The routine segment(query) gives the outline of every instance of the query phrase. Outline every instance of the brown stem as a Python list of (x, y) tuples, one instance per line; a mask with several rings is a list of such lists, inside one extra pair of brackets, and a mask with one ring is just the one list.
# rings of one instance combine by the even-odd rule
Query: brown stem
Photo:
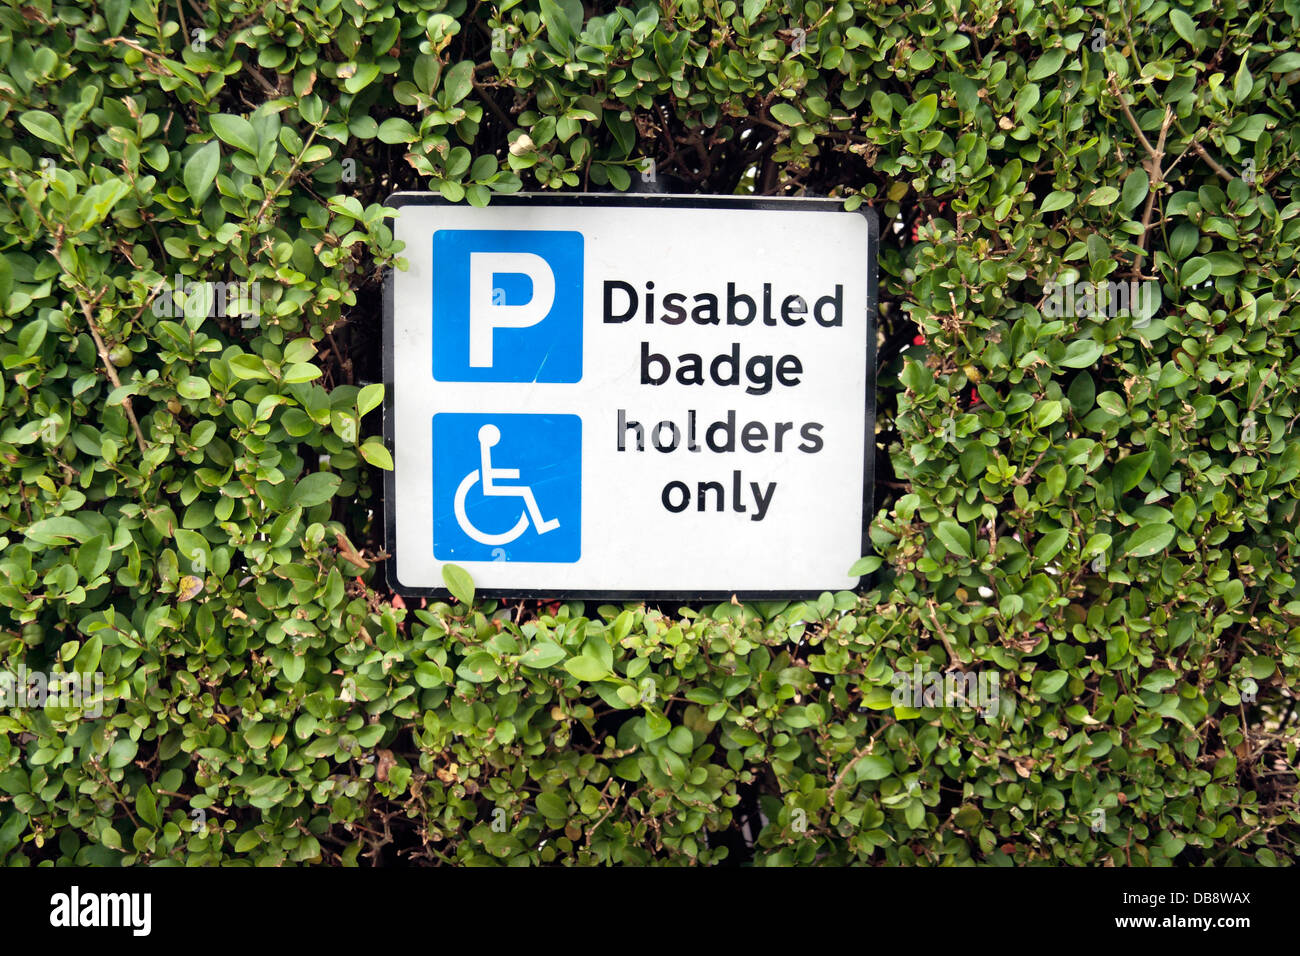
[(1231, 182), (1235, 177), (1230, 173), (1220, 164), (1209, 155), (1199, 141), (1193, 142), (1193, 148), (1213, 171), (1226, 181)]
[[(92, 311), (106, 290), (101, 290), (94, 300), (89, 302), (77, 294), (90, 332), (106, 373), (115, 390), (122, 387), (114, 365), (110, 358), (103, 339), (97, 328)], [(124, 396), (122, 404), (136, 437), (138, 445), (142, 454), (146, 452), (147, 445), (135, 414), (130, 396)]]
[(497, 118), (507, 133), (515, 128), (515, 123), (511, 121), (501, 108), (489, 94), (487, 87), (471, 75), (472, 86), (479, 95), (479, 98)]

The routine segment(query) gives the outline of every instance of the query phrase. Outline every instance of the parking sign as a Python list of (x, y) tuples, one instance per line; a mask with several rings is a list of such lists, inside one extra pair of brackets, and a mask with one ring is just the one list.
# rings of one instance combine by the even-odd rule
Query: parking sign
[(396, 464), (385, 480), (386, 571), (395, 590), (409, 594), (442, 594), (442, 564), (465, 566), (484, 595), (653, 598), (794, 597), (856, 586), (848, 569), (866, 549), (865, 520), (870, 506), (874, 415), (875, 213), (845, 212), (838, 201), (606, 195), (499, 197), (487, 209), (448, 204), (432, 197), (400, 193), (388, 201), (409, 268), (390, 274), (385, 295), (385, 435)]
[(582, 234), (573, 231), (439, 229), (432, 234), (432, 377), (443, 382), (579, 382), (582, 370)]

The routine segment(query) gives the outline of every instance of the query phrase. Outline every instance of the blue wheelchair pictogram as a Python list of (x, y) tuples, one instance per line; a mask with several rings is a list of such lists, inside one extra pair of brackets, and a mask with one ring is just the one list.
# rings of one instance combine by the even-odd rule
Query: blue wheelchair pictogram
[(433, 416), (434, 556), (439, 560), (575, 563), (580, 554), (581, 422), (575, 415), (439, 413)]

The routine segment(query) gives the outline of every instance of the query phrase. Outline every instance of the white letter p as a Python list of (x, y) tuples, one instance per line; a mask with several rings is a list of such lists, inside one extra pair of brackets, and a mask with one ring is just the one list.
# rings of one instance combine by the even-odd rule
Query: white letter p
[[(469, 366), (477, 368), (493, 366), (493, 333), (496, 328), (528, 328), (545, 319), (554, 302), (555, 288), (554, 274), (545, 260), (536, 254), (523, 252), (471, 252), (470, 256), (469, 321)], [(532, 297), (527, 303), (513, 305), (504, 304), (495, 293), (495, 277), (499, 274), (526, 274), (532, 282)]]

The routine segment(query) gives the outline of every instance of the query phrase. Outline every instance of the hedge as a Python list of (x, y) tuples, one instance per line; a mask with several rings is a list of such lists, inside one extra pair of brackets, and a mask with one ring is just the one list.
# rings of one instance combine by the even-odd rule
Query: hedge
[[(1300, 837), (1294, 704), (1300, 668), (1297, 516), (1300, 169), (1300, 7), (1292, 0), (901, 3), (680, 0), (619, 6), (564, 0), (310, 0), (298, 4), (34, 0), (0, 9), (0, 671), (102, 680), (102, 696), (8, 704), (0, 720), (0, 857), (7, 865), (790, 863), (1225, 865), (1291, 863)], [(383, 584), (380, 300), (384, 270), (404, 267), (382, 202), (401, 188), (481, 205), (503, 192), (626, 189), (834, 196), (882, 215), (878, 486), (866, 588), (794, 602), (685, 607), (475, 601), (468, 575), (448, 569), (453, 599), (405, 603)], [(993, 676), (993, 708), (895, 692), (912, 675)], [(1155, 295), (1148, 310), (1115, 299), (1128, 289)]]

